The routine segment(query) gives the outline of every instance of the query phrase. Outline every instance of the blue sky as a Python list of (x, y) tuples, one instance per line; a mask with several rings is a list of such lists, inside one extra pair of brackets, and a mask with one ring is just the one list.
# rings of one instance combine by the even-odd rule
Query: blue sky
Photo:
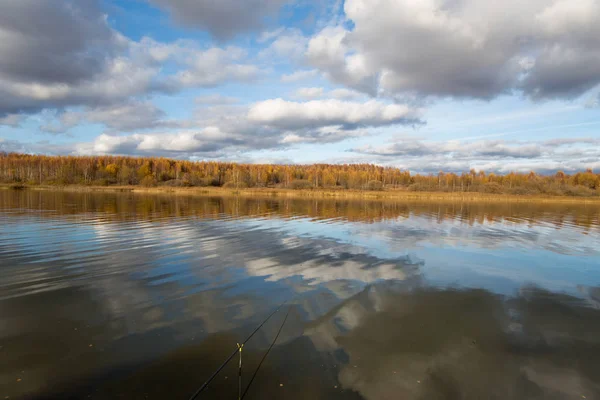
[(600, 168), (600, 0), (508, 0), (496, 6), (485, 0), (333, 0), (327, 1), (275, 0), (0, 0), (0, 150), (49, 154), (114, 154), (247, 162), (306, 163), (320, 162), (343, 163), (369, 162), (422, 172), (478, 170), (501, 172), (534, 170), (543, 173)]

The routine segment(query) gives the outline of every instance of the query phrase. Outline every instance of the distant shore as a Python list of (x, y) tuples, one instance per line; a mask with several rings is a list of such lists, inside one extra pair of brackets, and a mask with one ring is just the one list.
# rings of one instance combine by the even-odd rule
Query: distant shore
[(242, 188), (238, 189), (217, 187), (172, 187), (114, 186), (94, 186), (74, 185), (58, 186), (48, 185), (16, 186), (7, 184), (0, 184), (0, 189), (13, 190), (57, 191), (72, 192), (121, 192), (141, 194), (201, 195), (220, 196), (245, 196), (307, 198), (392, 200), (453, 201), (486, 202), (539, 202), (589, 204), (600, 204), (600, 197), (582, 197), (560, 196), (532, 195), (495, 194), (472, 192), (436, 192), (404, 190), (400, 189), (394, 190), (366, 191), (349, 189), (299, 189), (273, 188)]

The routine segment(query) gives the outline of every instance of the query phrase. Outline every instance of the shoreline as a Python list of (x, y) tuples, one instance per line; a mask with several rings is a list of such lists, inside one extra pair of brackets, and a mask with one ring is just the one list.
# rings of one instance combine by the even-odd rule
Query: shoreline
[[(63, 186), (38, 185), (34, 186), (26, 186), (16, 190), (78, 192), (84, 193), (93, 192), (183, 195), (206, 196), (242, 196), (279, 198), (277, 197), (310, 199), (379, 200), (412, 201), (452, 201), (475, 202), (532, 202), (555, 203), (588, 204), (600, 204), (600, 197), (577, 197), (532, 195), (493, 194), (474, 192), (435, 192), (398, 190), (364, 191), (349, 189), (340, 190), (330, 189), (310, 189), (252, 188), (237, 189), (217, 187), (151, 187), (129, 186), (93, 186), (73, 185)], [(0, 184), (0, 189), (15, 190), (8, 184)]]

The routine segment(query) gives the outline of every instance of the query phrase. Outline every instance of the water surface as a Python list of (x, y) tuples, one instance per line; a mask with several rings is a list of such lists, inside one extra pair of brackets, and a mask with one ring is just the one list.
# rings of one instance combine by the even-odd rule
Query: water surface
[[(231, 197), (202, 197), (113, 193), (76, 193), (0, 190), (0, 399), (187, 399), (253, 329), (284, 300), (288, 302), (245, 347), (243, 380), (246, 385), (290, 309), (279, 338), (247, 393), (247, 399), (563, 399), (600, 398), (600, 208), (595, 204), (389, 202)], [(237, 367), (233, 361), (200, 398), (237, 398)]]

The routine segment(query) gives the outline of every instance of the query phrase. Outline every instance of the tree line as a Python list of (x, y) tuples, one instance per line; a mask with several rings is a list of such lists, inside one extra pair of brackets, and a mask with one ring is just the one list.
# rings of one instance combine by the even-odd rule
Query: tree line
[(0, 182), (16, 185), (90, 185), (98, 186), (125, 185), (188, 187), (265, 188), (382, 190), (399, 189), (419, 191), (474, 192), (520, 194), (537, 194), (583, 196), (598, 196), (600, 192), (600, 175), (590, 170), (569, 174), (560, 171), (551, 175), (541, 175), (534, 172), (524, 173), (512, 172), (504, 175), (472, 170), (464, 173), (442, 172), (435, 174), (413, 174), (405, 170), (368, 164), (323, 164), (301, 165), (245, 164), (212, 161), (202, 162), (149, 157), (101, 156), (47, 156), (0, 152)]

